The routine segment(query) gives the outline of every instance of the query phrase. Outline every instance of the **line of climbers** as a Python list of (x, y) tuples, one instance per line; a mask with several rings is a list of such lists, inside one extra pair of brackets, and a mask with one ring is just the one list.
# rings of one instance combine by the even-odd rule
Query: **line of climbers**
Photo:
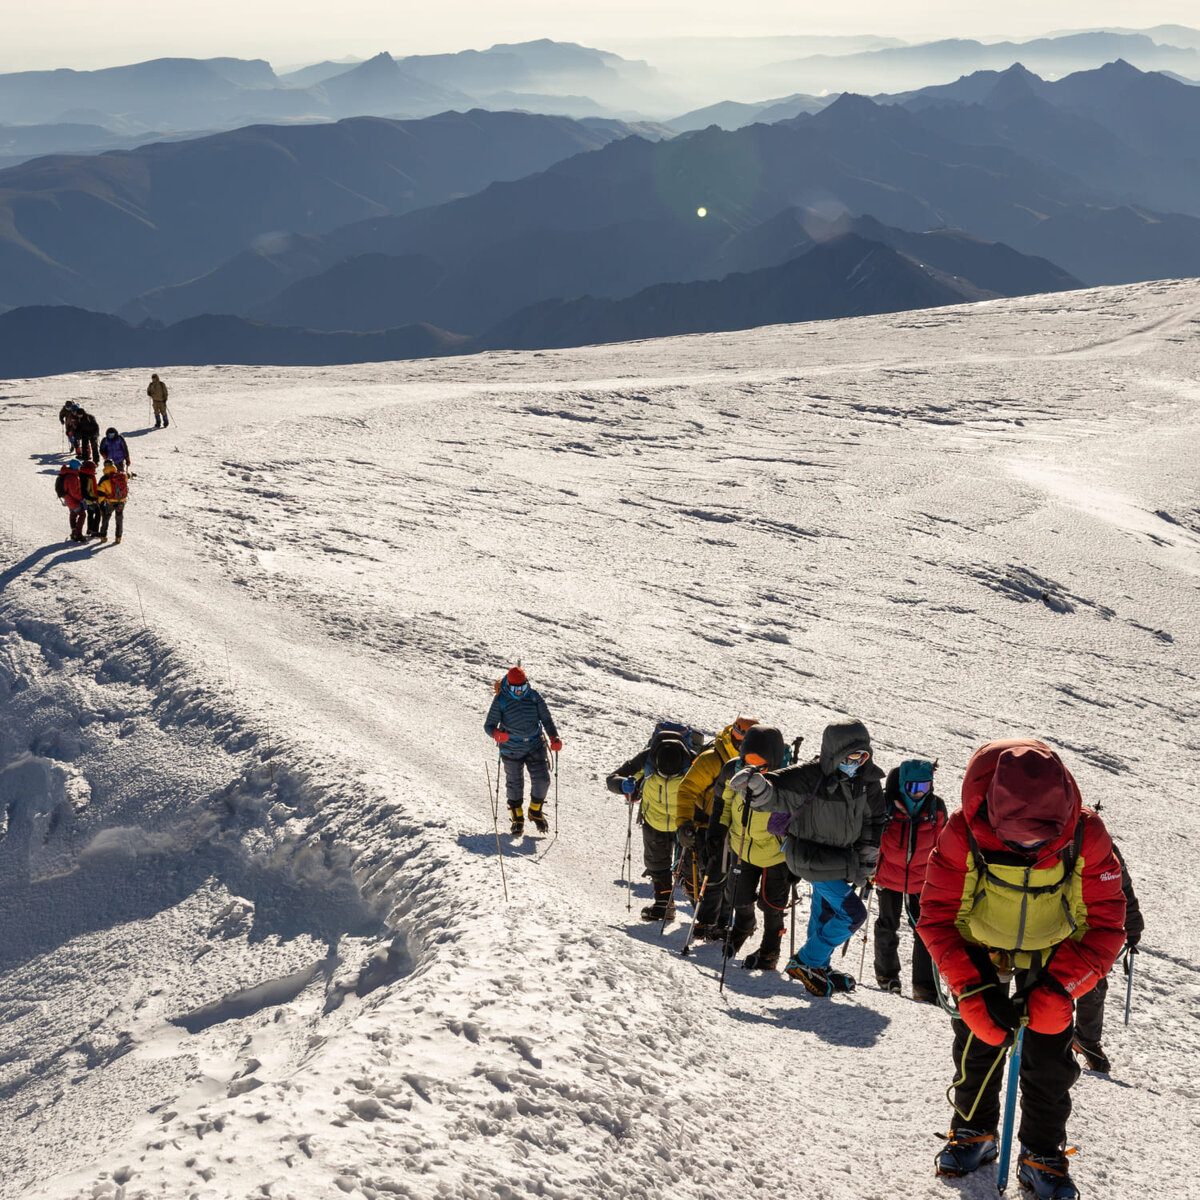
[[(99, 429), (96, 419), (71, 400), (60, 409), (59, 419), (69, 440), (73, 457), (61, 467), (55, 482), (56, 494), (68, 511), (70, 541), (83, 543), (92, 538), (107, 543), (110, 520), (114, 518), (114, 542), (119, 544), (122, 539), (131, 463), (127, 442), (113, 426), (108, 428), (103, 439), (97, 443)], [(97, 462), (103, 460), (102, 474), (97, 478)]]
[[(59, 411), (59, 421), (70, 447), (71, 458), (60, 470), (55, 482), (56, 494), (69, 512), (69, 541), (83, 542), (95, 537), (102, 543), (107, 543), (110, 518), (114, 518), (114, 543), (120, 543), (123, 537), (124, 511), (128, 496), (128, 480), (133, 473), (128, 443), (115, 427), (108, 427), (102, 440), (99, 436), (99, 424), (95, 417), (74, 401), (67, 401)], [(169, 426), (166, 386), (155, 372), (147, 389), (157, 429)], [(99, 479), (96, 464), (101, 462), (103, 466)]]
[(764, 914), (762, 941), (742, 962), (749, 970), (775, 970), (796, 882), (811, 884), (811, 903), (805, 939), (784, 967), (815, 998), (854, 991), (855, 977), (832, 966), (833, 951), (866, 925), (872, 888), (880, 899), (873, 944), (876, 982), (884, 992), (900, 994), (899, 930), (902, 918), (913, 930), (912, 998), (943, 1007), (953, 1016), (954, 1108), (949, 1137), (935, 1163), (938, 1174), (961, 1176), (996, 1158), (1002, 1059), (1020, 1024), (1026, 1028), (1020, 1074), (1022, 1107), (1018, 1180), (1040, 1200), (1071, 1200), (1077, 1195), (1064, 1152), (1071, 1087), (1080, 1073), (1072, 1050), (1096, 1071), (1111, 1069), (1101, 1045), (1106, 977), (1123, 949), (1133, 954), (1144, 926), (1128, 872), (1097, 813), (1084, 807), (1075, 781), (1054, 751), (1035, 739), (990, 742), (974, 754), (962, 786), (962, 807), (951, 815), (934, 789), (935, 759), (908, 758), (886, 774), (874, 761), (869, 731), (859, 719), (831, 723), (823, 732), (819, 756), (796, 762), (801, 738), (789, 744), (780, 730), (740, 716), (706, 746), (699, 732), (675, 722), (659, 722), (645, 748), (607, 777), (607, 788), (638, 807), (645, 871), (655, 891), (642, 919), (666, 923), (675, 917), (675, 887), (680, 884), (693, 907), (693, 938), (721, 943), (725, 959), (737, 954), (756, 929), (755, 907)]

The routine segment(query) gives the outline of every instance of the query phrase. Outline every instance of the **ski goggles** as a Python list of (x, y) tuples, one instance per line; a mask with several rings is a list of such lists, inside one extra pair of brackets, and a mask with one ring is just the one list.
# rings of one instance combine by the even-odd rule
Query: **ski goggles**
[(905, 784), (905, 791), (908, 796), (916, 798), (924, 797), (931, 791), (932, 785), (932, 781), (920, 780), (922, 781), (910, 781)]
[(518, 699), (525, 696), (529, 690), (529, 684), (527, 682), (520, 684), (508, 684), (508, 690), (511, 696)]
[(763, 757), (755, 753), (751, 753), (742, 756), (742, 762), (746, 765), (758, 769), (766, 769), (768, 766), (767, 760)]
[(845, 755), (841, 762), (843, 764), (848, 764), (858, 769), (870, 759), (870, 752), (866, 750), (858, 750)]

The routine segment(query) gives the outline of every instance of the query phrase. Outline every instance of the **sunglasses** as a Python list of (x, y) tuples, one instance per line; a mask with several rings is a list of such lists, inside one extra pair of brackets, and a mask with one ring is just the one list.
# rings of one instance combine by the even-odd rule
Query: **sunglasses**
[(764, 757), (751, 753), (743, 756), (743, 761), (746, 765), (757, 768), (765, 768), (769, 765)]
[(861, 750), (847, 754), (842, 761), (845, 763), (860, 766), (866, 763), (870, 757), (870, 752), (865, 750)]
[(932, 781), (911, 781), (905, 784), (905, 791), (909, 796), (916, 797), (921, 797), (926, 795), (931, 791), (932, 785)]

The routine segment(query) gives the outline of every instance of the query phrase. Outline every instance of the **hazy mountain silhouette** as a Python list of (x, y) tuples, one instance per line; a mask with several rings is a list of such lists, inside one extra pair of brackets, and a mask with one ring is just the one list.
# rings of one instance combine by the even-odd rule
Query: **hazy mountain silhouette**
[(1018, 42), (983, 43), (967, 39), (947, 39), (911, 46), (881, 49), (853, 55), (816, 55), (774, 64), (763, 71), (763, 79), (773, 86), (785, 82), (793, 89), (807, 92), (836, 91), (895, 92), (951, 80), (956, 76), (982, 70), (1003, 70), (1018, 62), (1040, 74), (1059, 75), (1094, 67), (1120, 58), (1146, 71), (1171, 70), (1192, 78), (1200, 71), (1200, 51), (1193, 48), (1159, 44), (1142, 33), (1123, 34), (1100, 31)]
[[(116, 317), (69, 307), (25, 307), (0, 314), (0, 378), (125, 367), (220, 363), (322, 365), (468, 353), (482, 349), (564, 346), (930, 307), (980, 298), (984, 293), (967, 282), (924, 266), (882, 242), (847, 233), (814, 245), (808, 252), (779, 266), (712, 281), (658, 285), (623, 300), (552, 300), (521, 310), (474, 340), (420, 322), (374, 332), (326, 332), (254, 322), (231, 316), (199, 316), (165, 328), (150, 321), (136, 328)], [(416, 272), (429, 267), (418, 262), (409, 265)]]
[(133, 149), (151, 140), (181, 140), (188, 135), (159, 134), (155, 135), (130, 135), (96, 124), (81, 122), (63, 122), (58, 124), (36, 125), (0, 125), (0, 169), (17, 165), (32, 158), (55, 154), (92, 154), (114, 149)]
[(493, 180), (523, 176), (570, 155), (627, 135), (631, 127), (612, 121), (575, 122), (561, 117), (475, 111), (406, 123), (365, 117), (331, 125), (247, 128), (192, 141), (156, 144), (97, 156), (45, 158), (0, 171), (0, 306), (61, 301), (108, 309), (146, 290), (199, 276), (247, 247), (287, 243), (286, 234), (324, 231), (377, 214), (403, 212), (480, 189)]
[(524, 307), (563, 297), (624, 298), (662, 281), (712, 279), (779, 265), (839, 236), (854, 235), (896, 248), (925, 269), (952, 279), (959, 299), (1024, 294), (1078, 287), (1080, 282), (1043, 259), (1022, 255), (1005, 246), (984, 243), (959, 231), (941, 230), (920, 234), (889, 228), (870, 218), (827, 220), (819, 214), (791, 208), (740, 233), (719, 220), (681, 225), (667, 221), (636, 221), (584, 231), (535, 232), (498, 244), (465, 261), (444, 266), (428, 255), (391, 256), (375, 253), (351, 257), (319, 275), (297, 281), (268, 302), (248, 310), (250, 316), (273, 324), (325, 329), (374, 330), (421, 320), (466, 333), (482, 333)]
[[(872, 216), (885, 225), (916, 232), (948, 226), (1048, 259), (1074, 278), (1093, 284), (1200, 272), (1200, 220), (1183, 215), (1154, 227), (1153, 209), (1118, 205), (1111, 191), (1064, 171), (1051, 135), (1079, 138), (1079, 118), (1052, 110), (1039, 131), (1041, 161), (979, 134), (994, 117), (977, 105), (967, 133), (952, 137), (932, 126), (929, 113), (846, 95), (815, 115), (725, 133), (713, 127), (655, 145), (635, 137), (556, 164), (545, 171), (438, 207), (343, 227), (315, 240), (299, 258), (270, 255), (251, 265), (246, 255), (191, 283), (142, 299), (139, 311), (176, 317), (207, 310), (232, 311), (284, 323), (338, 328), (347, 310), (342, 290), (350, 287), (360, 321), (369, 297), (378, 291), (388, 320), (422, 320), (478, 335), (520, 307), (559, 296), (625, 297), (655, 283), (717, 277), (748, 265), (723, 256), (726, 247), (804, 196), (803, 207)], [(384, 282), (388, 265), (375, 257), (337, 273), (336, 284), (295, 287), (319, 258), (327, 268), (363, 255), (428, 256), (445, 272), (434, 285), (402, 277)], [(1112, 149), (1111, 134), (1096, 125), (1094, 161), (1102, 162)], [(1163, 250), (1167, 230), (1177, 257), (1164, 273)], [(370, 263), (370, 277), (357, 289), (350, 280)]]
[(407, 70), (384, 51), (352, 69), (326, 78), (320, 85), (334, 113), (341, 115), (373, 114), (401, 117), (416, 112), (435, 112), (454, 108), (469, 109), (474, 105), (471, 96), (457, 89), (424, 78)]
[(426, 325), (373, 333), (328, 333), (272, 327), (229, 316), (202, 316), (168, 327), (132, 326), (114, 316), (65, 306), (34, 306), (0, 313), (0, 377), (17, 378), (86, 370), (224, 363), (243, 364), (326, 365), (437, 356), (472, 349), (472, 341)]
[(828, 106), (837, 96), (814, 97), (802, 93), (786, 97), (751, 103), (724, 101), (685, 113), (665, 123), (677, 132), (687, 132), (706, 128), (713, 125), (726, 130), (735, 130), (756, 122), (769, 123), (798, 116), (802, 113), (815, 113)]
[(496, 108), (495, 93), (524, 93), (532, 108), (540, 95), (555, 114), (553, 93), (585, 93), (606, 107), (601, 116), (635, 108), (640, 100), (654, 101), (655, 73), (644, 63), (627, 61), (607, 52), (543, 40), (455, 54), (411, 56), (397, 60), (385, 51), (362, 63), (317, 63), (279, 78), (266, 61), (230, 59), (163, 59), (94, 71), (57, 70), (0, 74), (0, 123), (25, 124), (92, 123), (129, 135), (152, 130), (203, 131), (274, 121), (326, 121), (355, 116), (424, 117), (449, 109)]
[(966, 282), (929, 269), (887, 245), (851, 233), (823, 243), (784, 264), (746, 273), (734, 273), (720, 280), (656, 285), (626, 299), (610, 300), (588, 296), (571, 300), (548, 300), (512, 315), (478, 340), (481, 348), (538, 349), (747, 328), (756, 326), (925, 308), (981, 299), (980, 291)]

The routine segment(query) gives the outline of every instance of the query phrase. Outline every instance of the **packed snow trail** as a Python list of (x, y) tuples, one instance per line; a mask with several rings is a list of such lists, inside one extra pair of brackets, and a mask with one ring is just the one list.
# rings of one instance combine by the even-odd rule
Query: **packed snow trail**
[[(718, 997), (716, 948), (679, 958), (686, 927), (630, 924), (619, 879), (626, 813), (601, 782), (664, 714), (714, 728), (747, 711), (817, 744), (825, 721), (852, 712), (866, 719), (885, 768), (914, 753), (940, 758), (939, 789), (953, 803), (968, 754), (988, 738), (1033, 733), (1056, 745), (1126, 851), (1148, 921), (1131, 1026), (1122, 1027), (1115, 982), (1105, 1031), (1114, 1077), (1084, 1076), (1075, 1091), (1073, 1172), (1087, 1196), (1187, 1187), (1196, 1117), (1200, 932), (1176, 910), (1196, 838), (1197, 576), (1200, 558), (1194, 353), (1200, 286), (1180, 281), (893, 316), (559, 352), (323, 369), (163, 368), (175, 418), (168, 432), (145, 431), (147, 369), (0, 385), (0, 416), (12, 465), (3, 503), (0, 794), (12, 807), (0, 849), (0, 1114), (3, 1196), (718, 1196), (755, 1191), (833, 1197), (994, 1195), (994, 1172), (953, 1184), (932, 1178), (933, 1133), (948, 1125), (949, 1030), (938, 1012), (873, 990), (870, 962), (854, 996), (815, 1002), (781, 974), (755, 977), (733, 966)], [(519, 656), (563, 732), (557, 841), (502, 837), (512, 904), (503, 903), (485, 772), (496, 754), (481, 729), (494, 678)], [(121, 547), (71, 547), (54, 493), (57, 409), (71, 397), (130, 436), (136, 474)]]

